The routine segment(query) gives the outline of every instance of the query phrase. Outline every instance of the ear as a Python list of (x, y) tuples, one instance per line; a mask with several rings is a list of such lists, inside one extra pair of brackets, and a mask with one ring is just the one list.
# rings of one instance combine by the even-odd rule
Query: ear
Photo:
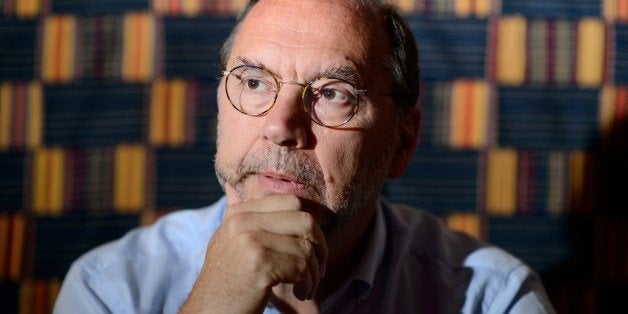
[(399, 177), (406, 171), (408, 164), (412, 157), (418, 143), (419, 131), (421, 117), (421, 113), (418, 107), (414, 106), (403, 116), (396, 140), (397, 143), (396, 148), (388, 174), (388, 178), (393, 179)]

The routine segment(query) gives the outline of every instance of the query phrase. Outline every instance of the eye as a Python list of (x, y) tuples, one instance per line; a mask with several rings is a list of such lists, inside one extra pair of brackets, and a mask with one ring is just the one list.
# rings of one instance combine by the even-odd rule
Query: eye
[(251, 79), (244, 79), (244, 81), (246, 85), (247, 88), (251, 90), (262, 89), (266, 86), (265, 85), (261, 80), (255, 79), (249, 78)]
[(347, 96), (341, 92), (333, 89), (328, 88), (321, 90), (321, 97), (328, 101), (337, 102), (342, 102), (347, 101)]

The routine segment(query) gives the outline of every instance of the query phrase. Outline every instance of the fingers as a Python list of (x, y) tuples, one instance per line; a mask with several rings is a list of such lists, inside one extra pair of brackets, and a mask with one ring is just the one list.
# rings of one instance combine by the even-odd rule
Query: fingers
[(221, 228), (226, 228), (227, 233), (233, 235), (241, 235), (245, 245), (239, 246), (242, 252), (249, 251), (252, 263), (257, 272), (267, 278), (265, 284), (272, 286), (281, 283), (293, 283), (293, 293), (299, 300), (312, 299), (318, 286), (320, 279), (324, 275), (328, 256), (328, 252), (325, 237), (315, 218), (324, 210), (322, 206), (312, 201), (301, 199), (292, 195), (272, 195), (263, 198), (231, 205), (227, 211)]
[(250, 241), (255, 241), (275, 253), (290, 256), (290, 260), (285, 259), (278, 262), (283, 263), (301, 263), (305, 262), (307, 266), (307, 271), (296, 278), (292, 281), (287, 281), (289, 276), (276, 279), (279, 282), (290, 282), (294, 283), (294, 288), (293, 293), (299, 300), (312, 299), (319, 285), (320, 279), (323, 275), (320, 270), (321, 260), (318, 256), (315, 249), (316, 245), (308, 240), (302, 238), (278, 235), (274, 234), (249, 234)]

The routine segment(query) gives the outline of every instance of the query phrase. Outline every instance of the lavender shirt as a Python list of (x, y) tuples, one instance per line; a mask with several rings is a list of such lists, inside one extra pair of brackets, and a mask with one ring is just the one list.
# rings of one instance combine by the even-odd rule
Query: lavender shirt
[[(465, 235), (449, 231), (437, 217), (423, 211), (389, 203), (381, 197), (372, 234), (363, 256), (353, 272), (337, 291), (321, 304), (322, 313), (555, 313), (536, 274), (520, 261), (502, 250), (485, 244)], [(54, 309), (54, 313), (176, 313), (188, 295), (202, 266), (208, 241), (220, 224), (226, 208), (225, 197), (204, 209), (179, 211), (165, 216), (152, 226), (137, 228), (118, 240), (99, 247), (87, 253), (74, 263), (65, 279)], [(270, 303), (263, 313), (279, 313)]]

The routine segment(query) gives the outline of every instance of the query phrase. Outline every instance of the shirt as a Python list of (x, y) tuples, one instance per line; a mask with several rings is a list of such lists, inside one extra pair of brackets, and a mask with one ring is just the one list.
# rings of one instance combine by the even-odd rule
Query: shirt
[[(536, 274), (522, 262), (504, 251), (461, 233), (449, 231), (437, 217), (424, 211), (390, 203), (384, 198), (380, 197), (371, 234), (363, 254), (354, 270), (337, 290), (319, 306), (324, 313), (554, 313), (553, 309)], [(120, 239), (92, 250), (75, 261), (66, 276), (54, 308), (54, 313), (176, 313), (189, 294), (201, 269), (209, 240), (220, 224), (226, 210), (226, 200), (223, 196), (217, 203), (203, 209), (178, 211), (164, 216), (151, 226), (136, 228)], [(270, 303), (263, 313), (279, 313)]]

